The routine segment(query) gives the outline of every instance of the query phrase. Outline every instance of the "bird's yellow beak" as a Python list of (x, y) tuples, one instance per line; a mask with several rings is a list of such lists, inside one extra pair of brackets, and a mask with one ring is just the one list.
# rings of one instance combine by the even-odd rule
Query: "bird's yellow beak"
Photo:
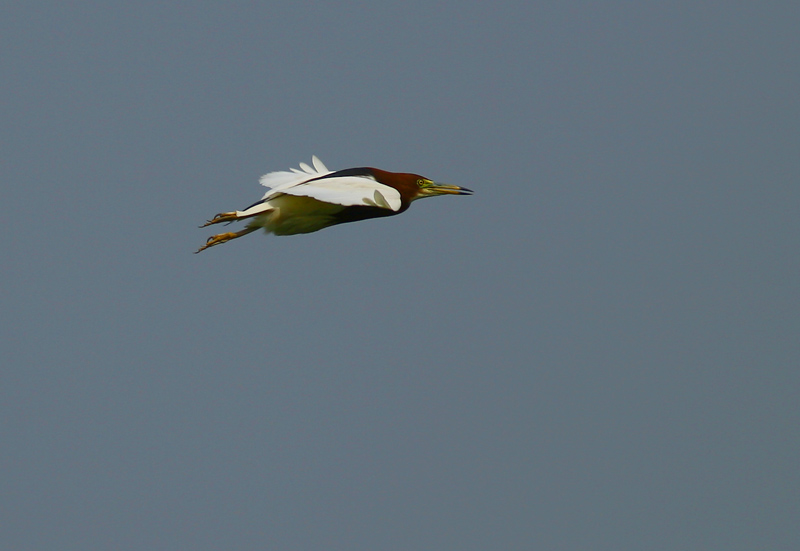
[(420, 189), (424, 196), (434, 196), (446, 194), (465, 195), (469, 195), (473, 194), (473, 191), (469, 189), (453, 185), (449, 185), (436, 183), (433, 183)]

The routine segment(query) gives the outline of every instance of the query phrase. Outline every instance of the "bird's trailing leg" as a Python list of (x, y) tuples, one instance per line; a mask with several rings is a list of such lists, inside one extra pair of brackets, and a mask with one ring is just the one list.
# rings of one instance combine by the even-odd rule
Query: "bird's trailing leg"
[[(206, 244), (197, 250), (195, 254), (213, 246), (227, 242), (231, 240), (248, 234), (259, 229), (257, 226), (255, 227), (248, 227), (237, 232), (230, 232), (214, 235), (208, 238)], [(226, 215), (231, 213), (222, 213)], [(214, 223), (213, 219), (210, 223)]]
[(240, 219), (240, 218), (236, 211), (231, 212), (225, 212), (216, 214), (213, 218), (201, 226), (201, 228), (206, 227), (210, 225), (219, 223), (232, 222)]

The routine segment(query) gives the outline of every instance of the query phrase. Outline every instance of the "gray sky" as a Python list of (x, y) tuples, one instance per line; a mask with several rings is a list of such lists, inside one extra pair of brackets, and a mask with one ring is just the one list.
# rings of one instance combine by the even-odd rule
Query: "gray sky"
[[(3, 204), (0, 415), (0, 548), (19, 550), (245, 550), (552, 550), (796, 549), (800, 538), (800, 370), (800, 154), (800, 9), (793, 2), (441, 2), (13, 2), (0, 10)], [(418, 174), (475, 189), (475, 196), (424, 200), (399, 217), (343, 225), (300, 237), (251, 236), (193, 256), (212, 231), (196, 227), (217, 212), (245, 207), (261, 197), (260, 175), (309, 161), (315, 153), (333, 170), (363, 165)]]

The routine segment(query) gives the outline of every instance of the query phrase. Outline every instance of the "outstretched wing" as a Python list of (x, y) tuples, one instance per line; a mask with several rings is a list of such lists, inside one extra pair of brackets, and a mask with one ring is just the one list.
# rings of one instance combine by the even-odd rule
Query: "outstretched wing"
[(309, 197), (323, 202), (345, 206), (370, 206), (388, 209), (397, 212), (401, 207), (401, 197), (399, 191), (376, 180), (370, 169), (365, 168), (349, 169), (331, 173), (315, 155), (312, 159), (313, 168), (304, 163), (299, 164), (302, 170), (292, 169), (292, 172), (273, 172), (262, 177), (260, 181), (264, 185), (271, 188), (264, 196), (260, 204), (280, 194)]
[(280, 193), (298, 196), (310, 197), (323, 202), (345, 206), (370, 206), (388, 209), (397, 212), (401, 207), (401, 197), (399, 192), (393, 188), (380, 183), (369, 177), (350, 176), (338, 177), (332, 175), (293, 186), (281, 189)]

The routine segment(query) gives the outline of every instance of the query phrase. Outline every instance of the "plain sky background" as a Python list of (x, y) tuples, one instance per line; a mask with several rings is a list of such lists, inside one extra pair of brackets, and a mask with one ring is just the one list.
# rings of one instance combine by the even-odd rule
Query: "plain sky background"
[[(0, 435), (0, 548), (11, 550), (697, 550), (796, 550), (800, 543), (800, 10), (798, 2), (473, 2), (223, 2), (11, 1), (0, 7), (2, 215)], [(256, 234), (193, 256), (214, 228), (196, 228), (216, 212), (245, 207), (262, 196), (259, 176), (309, 161), (314, 153), (333, 170), (363, 165), (418, 174), (475, 189), (475, 196), (423, 200), (399, 217), (343, 225), (305, 236), (278, 237)]]

